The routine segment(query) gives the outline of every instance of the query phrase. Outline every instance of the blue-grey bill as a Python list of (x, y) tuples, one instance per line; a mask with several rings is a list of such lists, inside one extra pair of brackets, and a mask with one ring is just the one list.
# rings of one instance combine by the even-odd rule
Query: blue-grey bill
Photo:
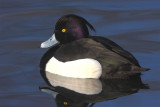
[(55, 34), (53, 34), (48, 40), (42, 43), (41, 44), (41, 48), (47, 48), (53, 46), (58, 43), (58, 42), (55, 37)]

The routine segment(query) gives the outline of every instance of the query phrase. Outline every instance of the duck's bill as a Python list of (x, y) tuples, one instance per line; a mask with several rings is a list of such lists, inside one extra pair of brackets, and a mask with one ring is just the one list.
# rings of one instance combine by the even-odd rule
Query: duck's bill
[(60, 43), (56, 40), (55, 35), (54, 33), (48, 40), (42, 43), (41, 44), (41, 48), (46, 48), (56, 45), (58, 43)]

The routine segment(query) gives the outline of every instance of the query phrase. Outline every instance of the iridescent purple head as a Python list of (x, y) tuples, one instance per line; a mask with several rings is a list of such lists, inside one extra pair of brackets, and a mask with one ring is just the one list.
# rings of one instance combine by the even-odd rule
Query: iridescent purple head
[(91, 30), (95, 31), (94, 27), (87, 21), (83, 18), (79, 16), (71, 14), (67, 15), (65, 15), (60, 18), (56, 23), (54, 33), (49, 39), (41, 44), (41, 48), (46, 48), (56, 45), (58, 43), (62, 44), (70, 42), (76, 40), (83, 38), (85, 38), (89, 37), (89, 33), (88, 28), (92, 29)]
[(83, 18), (79, 16), (71, 14), (63, 16), (57, 21), (55, 28), (55, 36), (57, 40), (61, 43), (65, 43), (69, 42), (83, 38), (85, 38), (89, 37), (89, 32), (87, 26), (92, 30), (95, 31), (94, 27), (88, 22)]

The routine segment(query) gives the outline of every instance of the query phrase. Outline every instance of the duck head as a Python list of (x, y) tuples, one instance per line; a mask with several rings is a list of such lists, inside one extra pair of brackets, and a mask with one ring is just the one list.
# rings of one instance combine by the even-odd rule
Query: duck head
[(63, 16), (56, 22), (56, 23), (54, 31), (54, 34), (46, 41), (41, 44), (41, 48), (47, 48), (55, 45), (61, 43), (59, 44), (64, 44), (69, 42), (83, 38), (85, 38), (89, 37), (89, 32), (87, 26), (92, 30), (95, 31), (94, 27), (87, 21), (83, 18), (79, 16), (71, 14)]

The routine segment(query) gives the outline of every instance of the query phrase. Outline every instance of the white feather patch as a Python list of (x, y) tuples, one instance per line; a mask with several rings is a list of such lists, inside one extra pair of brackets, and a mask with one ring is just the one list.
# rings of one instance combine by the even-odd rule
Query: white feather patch
[(57, 59), (53, 57), (47, 62), (46, 66), (45, 71), (63, 76), (75, 78), (98, 78), (100, 77), (102, 72), (102, 68), (100, 64), (97, 60), (91, 59), (89, 58), (76, 60), (72, 61), (62, 62), (57, 60)]

